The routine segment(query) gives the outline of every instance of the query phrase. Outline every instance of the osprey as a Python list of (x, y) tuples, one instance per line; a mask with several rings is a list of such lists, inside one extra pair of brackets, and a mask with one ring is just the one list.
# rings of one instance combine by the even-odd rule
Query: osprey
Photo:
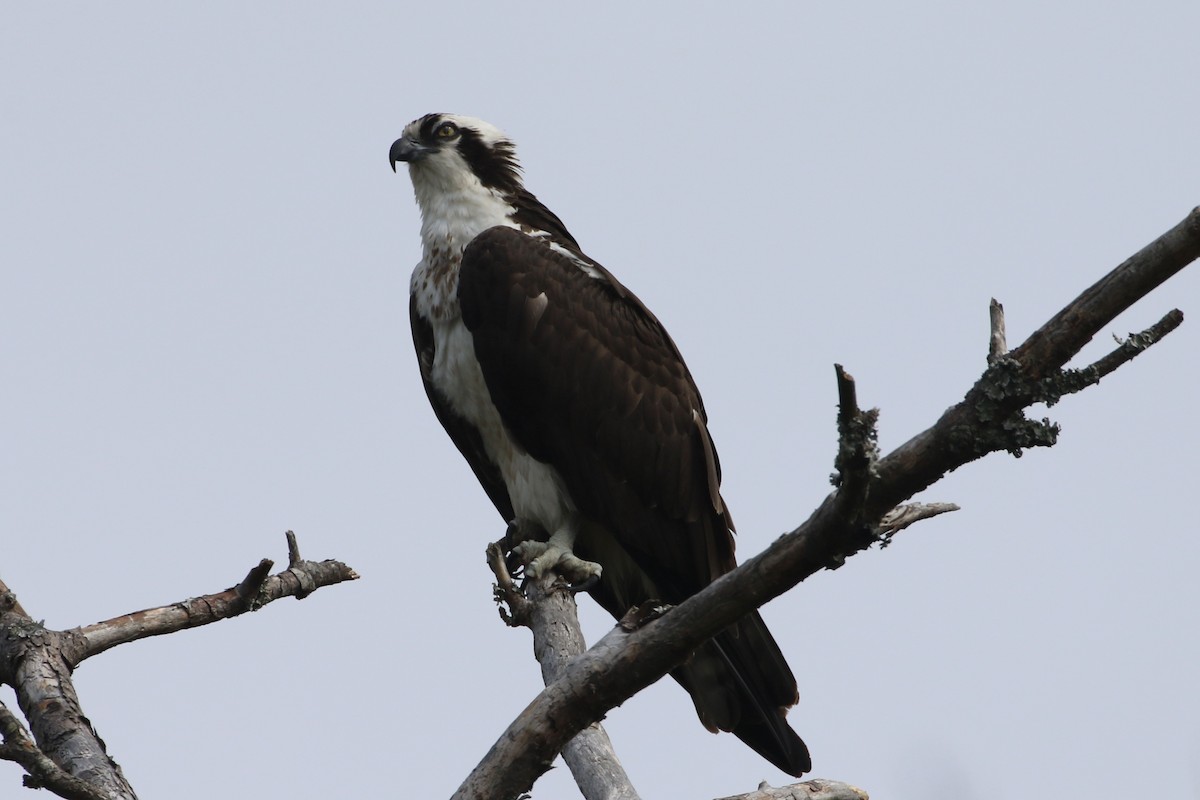
[[(552, 569), (584, 588), (615, 618), (650, 598), (677, 604), (735, 567), (733, 523), (719, 490), (721, 473), (700, 394), (673, 340), (646, 306), (602, 266), (585, 255), (559, 218), (524, 188), (513, 144), (498, 128), (475, 118), (431, 113), (410, 123), (390, 148), (390, 163), (407, 162), (421, 216), (422, 259), (410, 279), (410, 320), (421, 374), (432, 408), (506, 522), (532, 523), (549, 534), (549, 542), (528, 542), (517, 548), (532, 576)], [(701, 721), (710, 731), (731, 731), (781, 770), (797, 776), (812, 769), (807, 747), (785, 721), (786, 710), (798, 701), (796, 680), (760, 616), (753, 612), (703, 645), (671, 675), (689, 692)]]

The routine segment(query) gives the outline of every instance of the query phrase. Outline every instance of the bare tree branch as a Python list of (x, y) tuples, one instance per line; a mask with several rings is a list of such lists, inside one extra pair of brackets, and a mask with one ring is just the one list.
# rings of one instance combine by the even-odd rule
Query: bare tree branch
[(993, 298), (989, 304), (990, 326), (989, 350), (987, 364), (993, 364), (1007, 353), (1007, 344), (1006, 327), (1003, 306)]
[(4, 583), (0, 580), (0, 683), (12, 685), (35, 741), (29, 741), (16, 717), (0, 705), (1, 758), (17, 762), (27, 770), (26, 786), (46, 788), (62, 797), (84, 800), (136, 800), (136, 794), (84, 714), (70, 678), (74, 668), (87, 658), (122, 643), (202, 625), (254, 610), (286, 595), (301, 598), (317, 588), (359, 577), (352, 569), (337, 561), (312, 562), (300, 560), (294, 535), (288, 532), (290, 568), (276, 575), (269, 575), (273, 562), (263, 559), (238, 586), (220, 592), (66, 631), (52, 631), (30, 618)]
[[(507, 623), (528, 626), (533, 634), (533, 649), (541, 667), (544, 683), (548, 686), (560, 677), (571, 660), (586, 651), (586, 642), (579, 624), (574, 596), (567, 586), (550, 574), (535, 580), (526, 580), (523, 592), (516, 587), (504, 558), (502, 540), (487, 547), (488, 562), (497, 578), (496, 601), (514, 606), (512, 614), (500, 613)], [(562, 748), (562, 756), (585, 800), (639, 800), (639, 796), (623, 768), (607, 734), (597, 721), (585, 727)], [(480, 775), (481, 787), (486, 787), (489, 777)]]
[(835, 462), (836, 473), (832, 481), (839, 489), (839, 500), (847, 510), (861, 508), (869, 490), (871, 476), (878, 458), (877, 431), (878, 409), (863, 411), (858, 408), (856, 385), (853, 377), (839, 364), (835, 364), (839, 403), (837, 423), (839, 437), (839, 446)]
[(293, 533), (288, 531), (290, 562), (288, 569), (275, 575), (269, 575), (274, 563), (265, 558), (250, 571), (246, 578), (236, 586), (220, 592), (186, 600), (166, 606), (143, 610), (79, 628), (72, 632), (84, 638), (84, 648), (76, 663), (118, 645), (149, 637), (167, 634), (212, 623), (258, 609), (275, 600), (291, 596), (301, 599), (321, 587), (358, 579), (357, 573), (345, 564), (332, 560), (317, 562), (300, 560)]
[(920, 521), (946, 513), (961, 510), (958, 505), (951, 503), (913, 503), (899, 506), (884, 515), (878, 526), (881, 537), (881, 546), (886, 546), (894, 534)]
[(1200, 256), (1200, 208), (1196, 208), (1178, 224), (1128, 259), (1095, 284), (1086, 290), (1028, 338), (1011, 356), (1024, 365), (1032, 378), (1045, 377), (1064, 365), (1098, 333), (1121, 313)]
[(0, 746), (0, 759), (12, 761), (23, 767), (28, 772), (23, 784), (28, 788), (45, 788), (68, 800), (109, 800), (110, 795), (68, 774), (40, 750), (32, 741), (18, 719), (0, 702), (0, 732), (3, 742)]
[[(824, 567), (837, 565), (883, 537), (880, 525), (884, 515), (952, 470), (999, 449), (1019, 454), (1024, 447), (1053, 445), (1059, 430), (1047, 420), (1036, 422), (1025, 419), (1023, 409), (1054, 396), (1063, 365), (1115, 316), (1200, 255), (1200, 208), (1079, 296), (1014, 351), (996, 359), (962, 401), (948, 410), (934, 425), (874, 464), (865, 496), (855, 482), (844, 483), (819, 506), (805, 523), (657, 620), (629, 633), (619, 626), (568, 665), (561, 678), (550, 685), (521, 712), (455, 794), (455, 800), (516, 797), (530, 787), (558, 751), (578, 730), (602, 718), (608, 710), (664, 675), (707, 638)], [(485, 792), (474, 778), (484, 769), (491, 776)], [(844, 407), (857, 404), (844, 386), (840, 392)], [(852, 493), (862, 504), (845, 500)]]
[(1085, 369), (1079, 372), (1094, 375), (1094, 379), (1085, 385), (1095, 383), (1135, 357), (1183, 323), (1183, 314), (1177, 308), (1167, 313), (1159, 322), (1140, 333), (1132, 333), (1124, 340), (1119, 339), (1117, 348)]
[(812, 780), (781, 787), (771, 787), (764, 782), (755, 791), (745, 794), (721, 798), (717, 800), (869, 800), (869, 796), (865, 791), (845, 783), (822, 780)]
[[(29, 618), (7, 586), (0, 582), (0, 681), (14, 687), (20, 708), (28, 721), (38, 751), (66, 774), (90, 786), (106, 800), (136, 800), (136, 794), (125, 778), (118, 764), (109, 757), (103, 743), (83, 712), (71, 680), (72, 669), (84, 647), (83, 638), (74, 633), (50, 630)], [(41, 785), (63, 796), (58, 790), (73, 791), (74, 786), (53, 780), (41, 781)], [(42, 759), (35, 759), (30, 763), (37, 769)], [(44, 771), (31, 774), (40, 781)], [(7, 730), (4, 738), (11, 739)]]
[[(1012, 416), (1038, 399), (1030, 385), (1041, 379), (1054, 376), (1093, 336), (1125, 309), (1200, 256), (1200, 207), (1175, 226), (1086, 290), (1033, 334), (1017, 349), (990, 367), (962, 401), (945, 412), (936, 424), (893, 451), (879, 463), (876, 484), (868, 504), (870, 513), (882, 514), (931, 485), (949, 471), (998, 448), (998, 440), (1005, 439), (1017, 449), (1022, 426)], [(1042, 443), (1052, 443), (1058, 431), (1047, 424), (1040, 427), (1035, 423), (1024, 432), (1044, 436)], [(1024, 446), (1039, 444), (1026, 437)], [(1000, 436), (984, 435), (999, 429)]]

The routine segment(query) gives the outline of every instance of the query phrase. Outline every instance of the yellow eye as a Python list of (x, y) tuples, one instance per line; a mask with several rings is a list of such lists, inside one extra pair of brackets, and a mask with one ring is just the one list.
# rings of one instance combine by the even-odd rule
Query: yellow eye
[(441, 139), (447, 139), (452, 138), (457, 135), (458, 131), (457, 126), (447, 121), (437, 128), (435, 132), (435, 136)]

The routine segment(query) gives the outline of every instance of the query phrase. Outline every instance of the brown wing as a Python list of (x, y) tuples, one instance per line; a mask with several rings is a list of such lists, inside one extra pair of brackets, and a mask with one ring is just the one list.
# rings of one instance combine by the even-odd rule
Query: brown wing
[[(580, 511), (616, 538), (621, 552), (587, 552), (581, 540), (578, 555), (599, 560), (605, 570), (601, 581), (590, 593), (615, 617), (651, 597), (678, 604), (735, 566), (731, 519), (719, 493), (720, 469), (700, 394), (673, 341), (653, 314), (609, 273), (563, 241), (558, 248), (509, 228), (493, 228), (480, 235), (466, 248), (460, 271), (459, 300), (491, 396), (512, 436), (535, 458), (554, 465)], [(671, 674), (691, 693), (698, 714), (708, 728), (730, 730), (778, 767), (796, 776), (812, 768), (806, 746), (784, 720), (786, 709), (797, 701), (795, 677), (756, 611), (704, 645)]]
[(585, 260), (593, 275), (580, 268), (570, 252), (508, 228), (494, 228), (478, 236), (465, 251), (460, 273), (459, 297), (465, 324), (474, 336), (475, 351), (494, 403), (515, 439), (536, 459), (555, 465), (579, 510), (611, 531), (666, 595), (659, 599), (677, 603), (734, 566), (732, 528), (719, 491), (719, 463), (707, 431), (707, 421), (701, 397), (675, 345), (656, 318), (605, 270)]

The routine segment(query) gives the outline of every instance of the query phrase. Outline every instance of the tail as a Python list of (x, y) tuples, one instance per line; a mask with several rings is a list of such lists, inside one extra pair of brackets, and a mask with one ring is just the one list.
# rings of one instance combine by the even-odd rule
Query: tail
[(672, 672), (672, 676), (690, 693), (701, 722), (711, 731), (723, 730), (731, 732), (782, 771), (795, 776), (811, 771), (811, 759), (806, 745), (785, 721), (787, 710), (799, 700), (796, 681), (777, 644), (758, 613), (754, 612), (698, 649), (689, 661)]
[[(812, 770), (807, 746), (785, 721), (786, 710), (798, 702), (797, 683), (778, 646), (758, 613), (753, 612), (699, 647), (689, 660), (670, 673), (690, 694), (701, 722), (711, 731), (728, 730), (785, 773), (797, 776)], [(618, 620), (628, 609), (653, 597), (680, 603), (688, 591), (666, 591), (649, 578), (641, 568), (616, 541), (599, 529), (577, 542), (576, 555), (604, 564), (603, 580), (588, 592)]]

